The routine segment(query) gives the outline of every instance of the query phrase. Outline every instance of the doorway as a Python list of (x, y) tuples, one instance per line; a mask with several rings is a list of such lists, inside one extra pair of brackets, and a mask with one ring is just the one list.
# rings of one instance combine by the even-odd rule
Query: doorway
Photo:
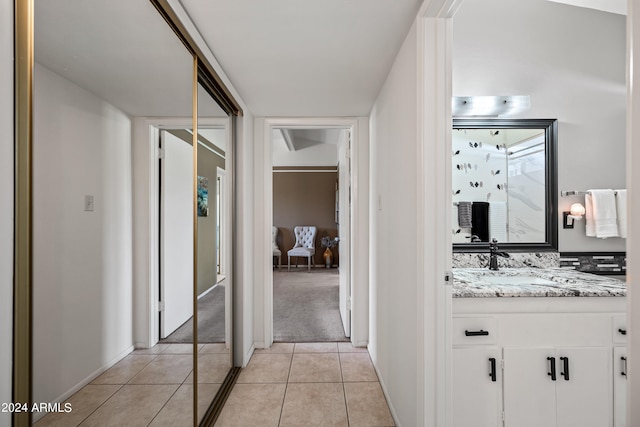
[[(275, 243), (281, 256), (274, 262), (273, 281), (273, 296), (274, 340), (282, 342), (304, 342), (347, 341), (350, 334), (350, 309), (347, 304), (350, 297), (349, 276), (349, 232), (350, 226), (349, 203), (350, 181), (349, 160), (350, 128), (283, 128), (272, 129), (272, 168), (273, 220)], [(309, 244), (313, 253), (310, 257), (288, 255), (291, 249), (302, 243)], [(275, 267), (281, 259), (282, 266)], [(297, 230), (303, 230), (301, 235)]]
[[(256, 119), (256, 156), (264, 155), (264, 163), (256, 166), (256, 214), (264, 220), (256, 224), (256, 235), (261, 236), (262, 241), (256, 248), (256, 258), (261, 264), (262, 274), (257, 275), (258, 279), (254, 297), (256, 302), (255, 317), (263, 320), (262, 328), (256, 331), (256, 348), (270, 347), (273, 342), (274, 322), (272, 237), (273, 217), (273, 156), (272, 151), (274, 130), (282, 128), (299, 130), (318, 129), (335, 129), (348, 130), (351, 142), (350, 152), (348, 158), (351, 192), (347, 189), (338, 192), (340, 197), (345, 197), (350, 194), (351, 208), (341, 211), (349, 213), (349, 221), (340, 220), (339, 238), (340, 277), (344, 279), (341, 303), (350, 341), (356, 346), (366, 346), (368, 342), (368, 214), (368, 151), (365, 146), (368, 139), (368, 118), (347, 119), (343, 118), (311, 119), (291, 118), (287, 119)], [(286, 268), (288, 248), (281, 247), (283, 264)], [(348, 206), (345, 202), (339, 202), (339, 206)]]

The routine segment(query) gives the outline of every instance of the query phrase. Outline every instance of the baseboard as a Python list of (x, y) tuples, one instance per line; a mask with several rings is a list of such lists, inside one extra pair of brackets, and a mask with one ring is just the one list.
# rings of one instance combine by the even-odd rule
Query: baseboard
[(368, 348), (368, 341), (358, 341), (360, 342), (352, 343), (354, 347)]
[(254, 343), (245, 354), (243, 358), (242, 368), (245, 368), (249, 362), (256, 348), (264, 348), (264, 344), (262, 344), (262, 347), (256, 347), (256, 343)]
[(218, 283), (217, 283), (215, 284), (214, 284), (209, 288), (205, 291), (201, 293), (201, 294), (197, 296), (197, 299), (200, 299), (205, 296), (212, 291), (218, 286)]
[[(398, 419), (396, 411), (389, 397), (386, 386), (379, 372), (374, 360), (372, 359), (372, 363), (382, 390), (393, 420), (396, 427), (402, 427), (402, 426)], [(369, 351), (368, 347), (367, 348)]]
[[(135, 346), (131, 346), (119, 354), (102, 367), (96, 370), (65, 392), (51, 402), (45, 402), (48, 403), (62, 403), (70, 398), (74, 394), (90, 383), (100, 375), (120, 361), (134, 350)], [(34, 423), (47, 414), (46, 412), (37, 412), (33, 414), (33, 421)]]
[[(313, 264), (311, 268), (314, 269), (326, 269), (326, 265), (324, 264)], [(299, 265), (296, 267), (295, 265), (291, 265), (291, 269), (297, 269), (295, 268), (302, 269), (308, 269), (308, 267), (305, 263), (305, 265)], [(336, 264), (332, 264), (331, 269), (336, 269), (340, 266)], [(285, 264), (284, 264), (280, 267), (284, 270), (285, 270), (289, 267)], [(277, 266), (273, 267), (277, 269)]]

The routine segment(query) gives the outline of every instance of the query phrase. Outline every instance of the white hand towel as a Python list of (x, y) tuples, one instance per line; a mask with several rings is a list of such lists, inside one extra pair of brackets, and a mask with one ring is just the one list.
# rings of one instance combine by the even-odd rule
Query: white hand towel
[(489, 211), (489, 217), (490, 237), (491, 239), (496, 238), (500, 242), (508, 242), (507, 229), (507, 207), (506, 202), (490, 202)]
[(616, 200), (617, 222), (619, 234), (620, 237), (625, 238), (627, 237), (627, 189), (618, 189), (620, 190), (615, 190), (616, 194)]
[(588, 192), (585, 196), (585, 212), (586, 232), (586, 236), (591, 237), (596, 237), (595, 228), (595, 223), (593, 215), (593, 208), (592, 197)]
[(587, 224), (586, 229), (587, 236), (594, 236), (599, 238), (616, 237), (619, 235), (618, 231), (615, 196), (613, 190), (608, 189), (606, 190), (589, 190), (585, 197), (586, 219)]

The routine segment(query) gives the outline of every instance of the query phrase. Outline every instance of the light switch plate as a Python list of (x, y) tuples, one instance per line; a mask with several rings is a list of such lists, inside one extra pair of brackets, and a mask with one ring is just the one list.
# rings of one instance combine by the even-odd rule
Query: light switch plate
[(94, 211), (94, 196), (92, 195), (85, 195), (84, 204), (84, 210), (87, 211)]

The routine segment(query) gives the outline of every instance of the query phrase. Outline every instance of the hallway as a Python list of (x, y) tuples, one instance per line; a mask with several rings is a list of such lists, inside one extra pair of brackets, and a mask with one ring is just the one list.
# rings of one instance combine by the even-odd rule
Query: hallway
[(348, 342), (328, 343), (275, 343), (269, 350), (256, 350), (249, 363), (240, 376), (221, 413), (215, 426), (271, 426), (276, 427), (313, 425), (384, 427), (395, 425), (367, 350), (363, 348), (355, 348)]
[[(367, 350), (363, 348), (355, 348), (348, 342), (326, 343), (275, 343), (269, 350), (256, 350), (248, 365), (242, 372), (221, 413), (215, 426), (267, 427), (313, 425), (380, 427), (394, 426), (387, 404)], [(190, 344), (159, 344), (148, 350), (136, 350), (68, 399), (72, 409), (70, 413), (51, 413), (34, 424), (38, 427), (53, 426), (191, 426), (191, 396), (192, 390)], [(223, 381), (226, 368), (216, 369), (217, 361), (222, 361), (229, 355), (221, 344), (201, 344), (199, 348), (201, 363), (199, 371), (206, 376), (199, 385), (199, 413), (203, 413)]]

